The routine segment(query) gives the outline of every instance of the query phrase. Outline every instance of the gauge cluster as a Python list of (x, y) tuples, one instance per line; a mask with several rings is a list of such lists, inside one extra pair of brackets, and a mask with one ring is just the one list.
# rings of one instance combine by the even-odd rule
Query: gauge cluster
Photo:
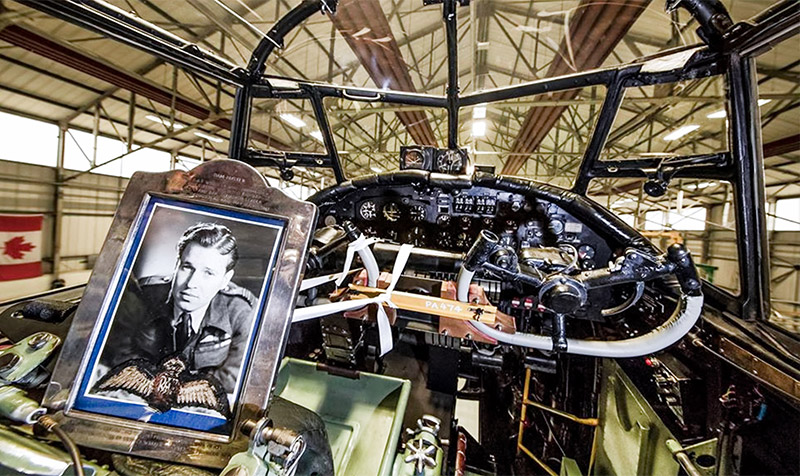
[(348, 220), (352, 221), (366, 234), (399, 243), (410, 243), (416, 246), (452, 252), (463, 252), (469, 249), (481, 230), (495, 232), (504, 246), (518, 250), (532, 247), (570, 245), (574, 247), (579, 266), (587, 270), (606, 265), (612, 253), (607, 244), (591, 230), (555, 204), (540, 201), (533, 202), (521, 195), (483, 187), (474, 187), (462, 190), (418, 189), (412, 186), (402, 186), (350, 194), (347, 198), (322, 209), (321, 213), (326, 225)]
[(469, 157), (465, 149), (439, 149), (435, 147), (423, 146), (402, 146), (400, 152), (400, 170), (421, 170), (456, 175), (466, 173)]

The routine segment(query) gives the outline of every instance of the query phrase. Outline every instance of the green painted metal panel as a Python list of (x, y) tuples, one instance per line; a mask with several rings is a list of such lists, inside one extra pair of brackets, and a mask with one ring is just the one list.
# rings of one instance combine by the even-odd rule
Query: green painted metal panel
[(356, 380), (317, 370), (315, 363), (289, 358), (283, 360), (275, 388), (281, 397), (316, 412), (325, 423), (331, 445), (337, 476), (362, 475), (390, 476), (394, 461), (410, 390), (410, 381), (392, 377), (362, 372)]

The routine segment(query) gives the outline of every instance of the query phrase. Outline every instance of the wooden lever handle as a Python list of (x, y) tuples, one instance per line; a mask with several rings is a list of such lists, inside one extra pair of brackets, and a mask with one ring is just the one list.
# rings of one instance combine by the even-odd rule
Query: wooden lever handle
[[(467, 321), (476, 320), (489, 325), (495, 325), (497, 307), (486, 304), (475, 304), (435, 297), (398, 291), (391, 291), (391, 300), (397, 308), (405, 310), (430, 314)], [(350, 296), (355, 299), (362, 299), (371, 298), (386, 291), (383, 289), (350, 284), (348, 288), (361, 294)]]

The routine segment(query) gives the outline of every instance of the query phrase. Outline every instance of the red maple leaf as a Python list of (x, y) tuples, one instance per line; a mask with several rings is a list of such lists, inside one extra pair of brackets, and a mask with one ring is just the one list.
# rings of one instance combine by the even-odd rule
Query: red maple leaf
[(30, 251), (36, 247), (31, 242), (26, 242), (23, 236), (17, 236), (5, 242), (3, 254), (9, 255), (12, 259), (22, 259), (25, 253)]

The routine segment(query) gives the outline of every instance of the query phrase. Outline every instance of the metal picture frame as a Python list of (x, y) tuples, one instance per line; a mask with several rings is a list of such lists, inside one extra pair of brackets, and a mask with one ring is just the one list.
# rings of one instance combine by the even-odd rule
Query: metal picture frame
[[(188, 172), (135, 173), (124, 194), (53, 373), (43, 403), (78, 444), (111, 451), (204, 466), (223, 467), (232, 455), (246, 448), (247, 438), (237, 430), (243, 422), (265, 416), (287, 336), (295, 301), (317, 212), (315, 205), (290, 198), (268, 184), (257, 170), (237, 160), (214, 160)], [(170, 377), (179, 385), (155, 398), (127, 387), (102, 386), (132, 372), (144, 378), (148, 389)], [(238, 260), (205, 245), (192, 248), (191, 236), (209, 227), (233, 242)], [(200, 407), (177, 396), (190, 384), (202, 385), (217, 396), (218, 406)], [(199, 276), (198, 262), (220, 271), (204, 270), (213, 282), (205, 298), (181, 276)], [(187, 316), (187, 336), (178, 344), (177, 316)], [(139, 332), (173, 345), (142, 346)], [(212, 255), (191, 261), (194, 248), (211, 250)], [(247, 280), (248, 286), (237, 284), (237, 272)], [(212, 324), (215, 309), (220, 317), (216, 326)], [(178, 357), (181, 367), (172, 366)]]

